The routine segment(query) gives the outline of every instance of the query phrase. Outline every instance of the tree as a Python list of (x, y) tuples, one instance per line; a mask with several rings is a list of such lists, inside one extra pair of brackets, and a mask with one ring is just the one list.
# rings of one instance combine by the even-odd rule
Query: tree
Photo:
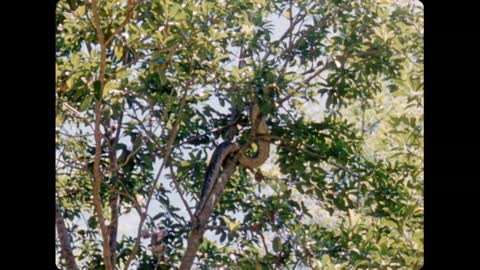
[[(418, 2), (375, 0), (308, 0), (286, 1), (246, 0), (226, 1), (62, 0), (57, 4), (56, 69), (56, 199), (57, 263), (65, 269), (167, 269), (196, 267), (202, 269), (418, 269), (423, 265), (423, 7)], [(248, 169), (235, 162), (236, 155), (226, 160), (219, 178), (224, 188), (217, 185), (218, 202), (207, 210), (200, 225), (192, 216), (198, 201), (211, 153), (220, 142), (233, 139), (250, 152), (255, 152), (259, 145), (251, 144), (252, 124), (247, 110), (252, 103), (259, 105), (271, 135), (269, 160), (258, 169)], [(122, 232), (122, 217), (137, 215), (136, 235), (130, 236)], [(187, 248), (187, 240), (199, 243)]]

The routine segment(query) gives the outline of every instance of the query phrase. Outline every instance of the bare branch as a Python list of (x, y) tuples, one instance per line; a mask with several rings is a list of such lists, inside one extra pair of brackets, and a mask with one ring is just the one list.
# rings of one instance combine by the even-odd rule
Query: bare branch
[[(103, 240), (103, 247), (104, 261), (106, 270), (112, 270), (111, 257), (109, 243), (109, 237), (103, 214), (102, 204), (100, 195), (100, 191), (103, 180), (100, 170), (100, 161), (102, 142), (101, 144), (102, 136), (100, 129), (100, 125), (102, 113), (102, 107), (100, 101), (97, 101), (95, 105), (95, 126), (94, 130), (95, 136), (95, 145), (94, 176), (93, 199), (94, 207), (98, 220)], [(100, 89), (103, 89), (104, 85), (104, 80), (106, 65), (106, 49), (105, 38), (101, 28), (101, 25), (98, 7), (97, 0), (92, 0), (92, 8), (97, 36), (101, 48), (100, 71), (99, 77), (100, 85)]]
[(127, 165), (131, 158), (135, 156), (141, 149), (142, 146), (140, 144), (138, 147), (127, 156), (125, 160), (120, 166), (121, 167), (123, 167)]
[[(300, 11), (296, 17), (296, 19), (292, 22), (291, 22), (289, 27), (279, 39), (274, 42), (278, 42), (283, 40), (287, 37), (290, 36), (293, 31), (298, 23), (300, 23), (306, 17), (307, 13), (305, 11), (302, 15)], [(270, 56), (271, 52), (272, 51), (267, 51), (262, 60), (263, 61), (264, 61)]]
[[(333, 62), (327, 62), (324, 66), (316, 71), (310, 76), (308, 77), (304, 80), (304, 84), (308, 84), (310, 81), (316, 77), (321, 73), (331, 67), (332, 67)], [(302, 86), (298, 86), (298, 87), (289, 93), (284, 97), (283, 98), (278, 100), (277, 102), (278, 104), (282, 104), (286, 101), (288, 100), (301, 90)]]
[(169, 169), (170, 167), (170, 172), (172, 176), (172, 180), (181, 199), (190, 217), (190, 219), (193, 219), (193, 215), (188, 204), (185, 199), (182, 193), (183, 193), (178, 182), (178, 180), (176, 177), (175, 173), (171, 164), (170, 163)]
[(138, 202), (135, 197), (128, 193), (115, 188), (114, 187), (110, 185), (106, 185), (107, 188), (116, 193), (120, 194), (125, 197), (129, 199), (134, 205), (135, 210), (136, 209), (139, 214), (141, 214), (141, 207), (139, 203)]
[(269, 253), (268, 248), (265, 241), (264, 235), (260, 232), (258, 232), (258, 234), (260, 237), (262, 241), (263, 246), (266, 254), (268, 254)]
[(62, 105), (67, 109), (74, 113), (77, 117), (83, 120), (84, 119), (83, 115), (74, 108), (67, 103), (68, 102), (63, 102)]
[[(186, 102), (188, 86), (191, 84), (188, 84), (185, 90), (182, 98), (180, 102), (179, 109), (177, 113), (174, 125), (170, 131), (169, 137), (164, 155), (164, 159), (160, 167), (156, 177), (148, 194), (145, 207), (145, 212), (140, 216), (140, 220), (139, 225), (137, 231), (137, 235), (134, 246), (130, 255), (128, 258), (124, 268), (124, 270), (128, 270), (128, 267), (138, 251), (140, 243), (143, 225), (146, 219), (148, 210), (153, 194), (156, 190), (156, 187), (162, 171), (168, 161), (172, 147), (174, 141), (177, 135)], [(161, 117), (165, 116), (166, 118), (166, 113)], [(170, 105), (169, 101), (168, 108)]]

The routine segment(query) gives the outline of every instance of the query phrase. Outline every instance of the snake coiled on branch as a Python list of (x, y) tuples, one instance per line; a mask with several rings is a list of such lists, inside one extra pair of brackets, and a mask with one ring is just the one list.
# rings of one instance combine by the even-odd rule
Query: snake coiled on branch
[(205, 178), (195, 216), (196, 216), (202, 211), (216, 181), (219, 176), (224, 161), (230, 156), (240, 151), (240, 156), (238, 160), (241, 166), (251, 169), (259, 167), (268, 159), (270, 150), (270, 143), (268, 127), (260, 111), (258, 104), (254, 103), (250, 109), (251, 133), (251, 139), (257, 146), (257, 151), (253, 157), (248, 156), (245, 152), (249, 145), (248, 143), (242, 147), (228, 139), (222, 143), (215, 149), (206, 171)]

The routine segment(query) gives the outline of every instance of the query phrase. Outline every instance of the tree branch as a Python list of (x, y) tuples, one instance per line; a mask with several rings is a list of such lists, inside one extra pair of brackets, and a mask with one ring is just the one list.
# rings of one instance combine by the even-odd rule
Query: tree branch
[(170, 172), (172, 176), (172, 180), (181, 199), (188, 213), (191, 220), (193, 219), (193, 215), (188, 204), (183, 196), (182, 191), (179, 185), (178, 180), (176, 177), (175, 173), (174, 173), (172, 165), (170, 163), (169, 169), (170, 167)]
[(195, 256), (202, 241), (204, 233), (207, 227), (208, 221), (223, 192), (228, 179), (232, 176), (235, 171), (237, 162), (240, 156), (238, 152), (232, 159), (227, 159), (223, 167), (223, 171), (220, 175), (215, 186), (212, 188), (211, 195), (206, 199), (207, 201), (197, 217), (192, 218), (192, 229), (187, 243), (187, 247), (179, 269), (180, 270), (188, 270), (192, 267)]
[[(100, 161), (102, 142), (101, 144), (102, 136), (100, 129), (100, 125), (102, 113), (102, 109), (101, 102), (97, 100), (95, 106), (95, 126), (94, 131), (96, 148), (95, 146), (94, 177), (93, 198), (94, 208), (98, 219), (103, 241), (103, 251), (105, 267), (106, 270), (112, 270), (111, 257), (109, 243), (109, 237), (103, 214), (102, 204), (100, 194), (101, 185), (103, 181), (100, 169)], [(105, 37), (102, 31), (98, 7), (97, 0), (92, 0), (92, 8), (97, 36), (101, 49), (100, 70), (99, 74), (100, 88), (102, 93), (105, 82), (104, 80), (106, 67), (106, 48)]]
[[(154, 193), (156, 189), (157, 183), (160, 177), (162, 171), (168, 161), (172, 147), (174, 141), (177, 135), (186, 102), (188, 86), (190, 86), (190, 82), (185, 89), (183, 96), (180, 102), (179, 108), (177, 113), (174, 125), (169, 133), (169, 137), (164, 155), (164, 158), (156, 177), (148, 194), (148, 195), (145, 207), (145, 212), (140, 216), (140, 220), (139, 225), (137, 231), (137, 235), (133, 249), (125, 264), (124, 270), (128, 270), (128, 267), (138, 251), (140, 243), (143, 225), (147, 216), (148, 208)], [(162, 117), (167, 114), (163, 114)], [(167, 105), (170, 106), (170, 104)]]
[[(242, 226), (239, 228), (235, 230), (237, 231), (254, 231), (254, 232), (258, 231), (258, 225), (249, 225), (247, 226)], [(229, 231), (229, 228), (226, 226), (218, 226), (208, 225), (207, 227), (206, 225), (206, 230), (218, 230)]]
[[(301, 12), (299, 12), (295, 21), (291, 22), (289, 27), (279, 39), (274, 42), (278, 42), (283, 40), (291, 34), (297, 24), (303, 20), (306, 17), (307, 13), (301, 14)], [(270, 56), (271, 52), (270, 50), (268, 51), (267, 51), (262, 60), (263, 61), (264, 61)]]
[(112, 186), (108, 185), (105, 186), (112, 191), (124, 196), (125, 197), (129, 199), (133, 204), (135, 209), (136, 209), (139, 214), (141, 214), (141, 207), (140, 205), (135, 198), (131, 195), (127, 193), (117, 189)]
[(117, 241), (118, 225), (119, 215), (121, 203), (121, 197), (119, 193), (115, 192), (116, 193), (111, 194), (110, 203), (111, 219), (110, 223), (108, 227), (109, 239), (109, 243), (112, 267), (115, 268), (116, 260), (116, 251)]
[(179, 109), (177, 116), (175, 120), (174, 125), (170, 132), (169, 131), (169, 135), (166, 148), (165, 149), (165, 153), (164, 158), (165, 162), (168, 162), (170, 157), (170, 153), (173, 147), (173, 144), (177, 134), (181, 121), (181, 119), (183, 115), (183, 111), (186, 101), (187, 95), (187, 91), (185, 91), (183, 96), (180, 102)]
[(113, 39), (126, 25), (130, 20), (132, 18), (133, 12), (133, 11), (136, 7), (138, 3), (134, 5), (133, 6), (130, 0), (128, 1), (127, 2), (127, 6), (128, 6), (126, 18), (124, 20), (114, 32), (111, 36), (108, 37), (106, 41), (106, 45), (108, 45)]
[(230, 127), (237, 124), (238, 120), (239, 119), (241, 115), (239, 113), (236, 118), (230, 121), (232, 122), (222, 127), (212, 130), (209, 132), (191, 137), (182, 142), (179, 143), (173, 146), (173, 148), (176, 148), (182, 145), (187, 144), (200, 138), (205, 136), (209, 134), (215, 134), (221, 132), (221, 131)]
[(142, 145), (139, 145), (138, 147), (127, 156), (125, 160), (120, 166), (122, 168), (127, 165), (131, 158), (133, 158), (141, 149)]
[(57, 232), (61, 245), (61, 249), (62, 257), (65, 259), (66, 263), (65, 267), (69, 270), (77, 270), (78, 268), (73, 254), (72, 247), (69, 237), (68, 233), (63, 216), (59, 207), (58, 203), (56, 201), (55, 205), (56, 215), (56, 226)]
[[(321, 73), (331, 67), (332, 67), (333, 62), (327, 62), (323, 67), (316, 71), (310, 76), (305, 79), (303, 83), (307, 84), (313, 79)], [(295, 95), (302, 87), (303, 86), (298, 86), (298, 87), (292, 91), (283, 98), (278, 100), (277, 102), (278, 104), (282, 104), (289, 99)]]
[(258, 234), (260, 237), (262, 241), (263, 246), (265, 250), (265, 254), (268, 254), (269, 253), (268, 248), (265, 241), (264, 235), (260, 232), (258, 232)]

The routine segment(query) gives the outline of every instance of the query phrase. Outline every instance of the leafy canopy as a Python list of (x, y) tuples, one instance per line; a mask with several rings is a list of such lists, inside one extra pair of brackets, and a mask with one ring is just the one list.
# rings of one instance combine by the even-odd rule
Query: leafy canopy
[[(270, 159), (256, 174), (239, 167), (229, 183), (214, 213), (196, 260), (199, 269), (337, 269), (419, 269), (423, 263), (423, 6), (413, 1), (359, 0), (314, 0), (156, 1), (134, 0), (87, 1), (61, 0), (56, 7), (56, 99), (57, 203), (61, 209), (77, 264), (83, 269), (105, 269), (105, 253), (98, 213), (95, 209), (95, 166), (100, 170), (101, 184), (98, 193), (106, 225), (112, 224), (112, 216), (120, 218), (117, 237), (113, 248), (114, 264), (123, 269), (171, 269), (178, 266), (183, 255), (190, 226), (186, 205), (193, 209), (198, 199), (209, 157), (216, 144), (225, 139), (232, 107), (242, 110), (252, 97), (258, 98), (273, 137)], [(135, 242), (143, 233), (161, 229), (167, 232), (163, 257), (154, 256), (144, 238), (135, 251)], [(245, 141), (249, 123), (241, 120), (238, 126), (239, 141)], [(57, 248), (59, 265), (66, 263), (59, 244)], [(119, 195), (118, 208), (112, 207), (113, 195)], [(140, 229), (138, 222), (143, 213), (148, 213)], [(135, 233), (125, 234), (126, 221)], [(95, 131), (101, 133), (100, 141), (95, 139)]]

